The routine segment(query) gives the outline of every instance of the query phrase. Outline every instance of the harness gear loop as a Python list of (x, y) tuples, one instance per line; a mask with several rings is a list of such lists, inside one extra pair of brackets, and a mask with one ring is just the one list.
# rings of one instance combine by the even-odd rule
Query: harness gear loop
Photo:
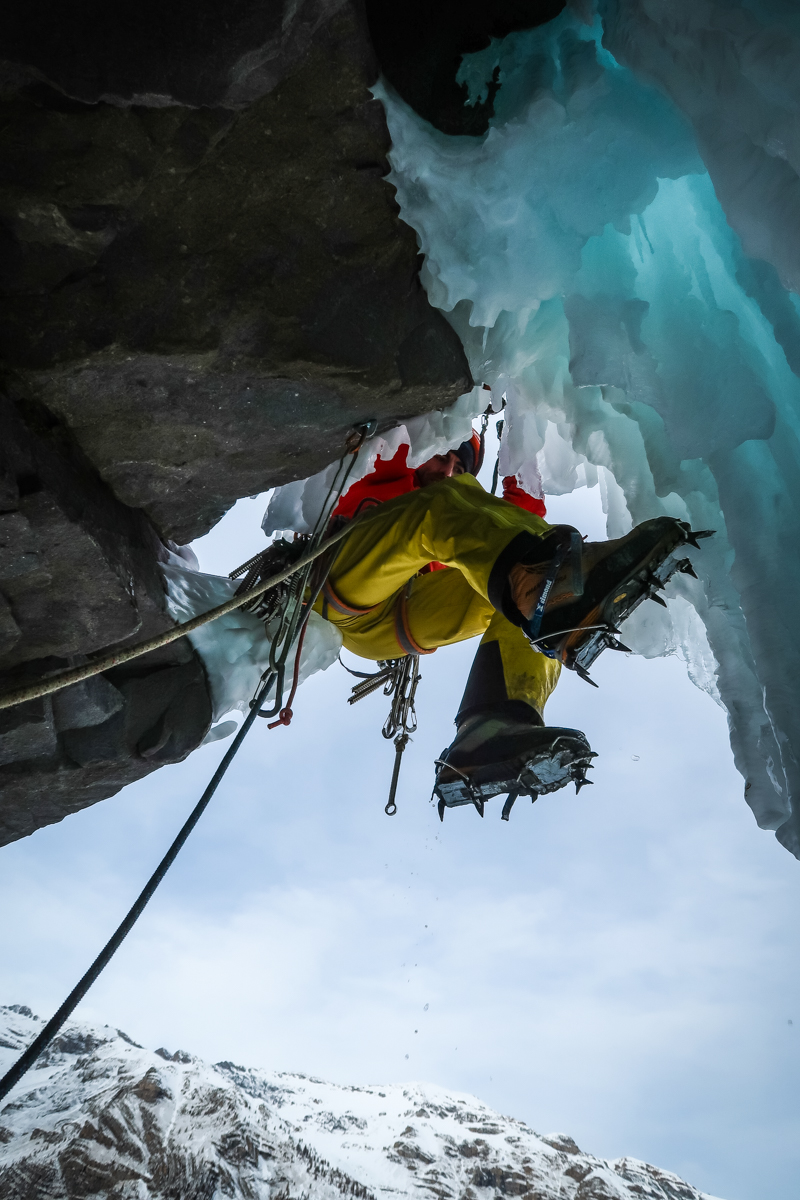
[(415, 694), (421, 678), (419, 671), (419, 659), (417, 655), (409, 655), (403, 659), (397, 661), (391, 693), (388, 683), (384, 690), (386, 694), (392, 694), (392, 707), (382, 730), (383, 737), (388, 740), (394, 738), (395, 752), (395, 759), (388, 800), (384, 811), (391, 816), (396, 814), (397, 808), (395, 800), (403, 754), (410, 740), (410, 735), (416, 731), (418, 725), (415, 707)]
[(396, 664), (401, 660), (388, 660), (383, 663), (379, 663), (379, 670), (374, 673), (357, 672), (346, 666), (339, 655), (338, 660), (341, 666), (352, 675), (364, 681), (353, 686), (347, 703), (352, 705), (386, 684), (389, 689), (385, 694), (391, 694), (391, 688), (393, 681)]
[[(296, 692), (299, 675), (300, 653), (307, 623), (316, 600), (324, 586), (336, 553), (326, 553), (313, 563), (309, 561), (289, 579), (281, 596), (274, 603), (259, 605), (259, 614), (264, 617), (266, 633), (270, 641), (269, 664), (262, 678), (273, 676), (275, 688), (274, 701), (271, 709), (258, 711), (265, 718), (279, 716), (270, 728), (289, 724), (293, 716), (291, 706)], [(361, 447), (369, 432), (374, 429), (375, 422), (368, 422), (356, 428), (348, 440), (311, 533), (302, 542), (315, 549), (322, 543), (334, 510), (343, 493)], [(284, 706), (283, 693), (288, 656), (295, 642), (297, 646), (292, 687), (288, 702)], [(299, 538), (293, 543), (286, 543), (282, 552), (291, 551)], [(245, 564), (234, 573), (239, 574), (249, 564)], [(337, 533), (346, 531), (349, 526), (343, 526)], [(250, 572), (260, 570), (257, 563)], [(270, 548), (262, 554), (269, 554)]]
[(395, 636), (399, 646), (407, 656), (419, 656), (435, 653), (436, 647), (428, 649), (421, 646), (412, 635), (410, 628), (407, 607), (415, 576), (413, 576), (398, 594), (394, 607), (394, 624)]
[(384, 810), (388, 816), (396, 815), (397, 808), (395, 800), (402, 756), (418, 725), (415, 707), (415, 694), (421, 678), (419, 671), (419, 657), (415, 654), (410, 654), (397, 659), (378, 661), (379, 670), (372, 674), (352, 670), (339, 658), (340, 664), (352, 675), (361, 681), (353, 686), (348, 703), (353, 704), (382, 687), (385, 695), (392, 697), (391, 707), (381, 733), (388, 740), (394, 740), (395, 758), (387, 803)]

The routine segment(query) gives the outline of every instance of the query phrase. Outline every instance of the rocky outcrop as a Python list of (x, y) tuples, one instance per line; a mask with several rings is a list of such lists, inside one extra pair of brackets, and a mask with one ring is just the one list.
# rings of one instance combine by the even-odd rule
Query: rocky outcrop
[[(184, 543), (208, 530), (237, 498), (314, 473), (335, 457), (353, 424), (374, 417), (383, 425), (449, 404), (471, 383), (460, 340), (420, 289), (416, 237), (400, 220), (385, 174), (389, 140), (381, 108), (368, 92), (378, 68), (358, 0), (172, 5), (128, 1), (114, 6), (16, 2), (5, 29), (0, 102), (0, 356), (3, 373), (0, 455), (0, 659), (4, 686), (78, 661), (103, 646), (140, 638), (170, 623), (156, 566), (163, 542)], [(188, 644), (181, 643), (61, 698), (0, 714), (0, 844), (109, 794), (158, 765), (183, 758), (204, 737), (211, 716), (202, 666)]]
[[(0, 576), (3, 600), (0, 621), (4, 686), (11, 686), (86, 660), (87, 655), (109, 644), (147, 637), (170, 626), (157, 561), (164, 547), (144, 514), (121, 503), (72, 441), (69, 432), (26, 389), (12, 387), (0, 398), (2, 487), (0, 503)], [(182, 759), (204, 737), (212, 717), (203, 667), (188, 641), (182, 640), (144, 658), (48, 697), (0, 712), (0, 843), (13, 840), (110, 794), (162, 764)]]
[[(538, 1135), (521, 1121), (498, 1114), (473, 1097), (430, 1085), (341, 1086), (301, 1075), (248, 1069), (226, 1061), (211, 1066), (183, 1051), (145, 1050), (125, 1034), (107, 1027), (69, 1023), (27, 1078), (19, 1083), (0, 1110), (0, 1190), (7, 1200), (81, 1200), (99, 1196), (153, 1200), (224, 1195), (242, 1200), (303, 1197), (309, 1200), (367, 1199), (388, 1194), (404, 1199), (517, 1197), (525, 1200), (712, 1200), (672, 1173), (631, 1158), (602, 1160), (583, 1151), (565, 1134)], [(23, 1005), (0, 1008), (0, 1073), (38, 1033), (42, 1023)]]
[(9, 244), (0, 353), (51, 410), (69, 426), (81, 448), (123, 503), (143, 509), (161, 533), (182, 543), (207, 531), (239, 496), (312, 473), (326, 464), (355, 420), (416, 414), (450, 402), (467, 384), (468, 372), (459, 341), (442, 316), (430, 308), (418, 280), (415, 235), (399, 221), (384, 174), (388, 139), (381, 107), (367, 91), (377, 72), (369, 43), (355, 8), (341, 5), (337, 14), (320, 25), (300, 63), (273, 89), (244, 108), (182, 106), (76, 102), (61, 93), (73, 76), (19, 90), (5, 100), (3, 149), (7, 186), (0, 198)]

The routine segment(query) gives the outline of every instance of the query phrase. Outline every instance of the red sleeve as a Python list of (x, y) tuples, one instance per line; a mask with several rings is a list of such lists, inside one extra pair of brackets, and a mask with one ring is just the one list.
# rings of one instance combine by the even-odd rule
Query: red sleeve
[(382, 460), (379, 455), (372, 471), (360, 480), (351, 485), (337, 504), (333, 514), (352, 518), (361, 507), (365, 508), (385, 502), (416, 488), (414, 469), (407, 466), (407, 458), (410, 447), (402, 444), (390, 460)]
[(529, 495), (519, 485), (515, 474), (503, 478), (503, 498), (513, 504), (534, 515), (544, 518), (546, 514), (545, 500)]

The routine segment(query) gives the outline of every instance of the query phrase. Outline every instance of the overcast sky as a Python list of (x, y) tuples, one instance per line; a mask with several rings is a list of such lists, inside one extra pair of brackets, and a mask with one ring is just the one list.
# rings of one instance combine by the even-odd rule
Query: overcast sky
[[(597, 751), (594, 787), (516, 804), (509, 824), (499, 821), (501, 801), (490, 802), (483, 822), (474, 810), (449, 811), (442, 826), (431, 803), (432, 761), (451, 740), (453, 718), (475, 645), (465, 644), (423, 659), (419, 732), (406, 754), (394, 819), (383, 814), (394, 751), (379, 735), (387, 703), (380, 694), (349, 708), (349, 678), (338, 667), (310, 680), (299, 693), (293, 727), (270, 732), (258, 722), (204, 818), (150, 907), (77, 1015), (120, 1027), (148, 1047), (183, 1048), (208, 1059), (305, 1072), (340, 1082), (428, 1081), (469, 1092), (541, 1132), (566, 1131), (588, 1152), (607, 1157), (630, 1155), (668, 1168), (722, 1200), (796, 1200), (800, 1165), (800, 967), (800, 865), (753, 822), (730, 757), (724, 712), (689, 683), (683, 663), (606, 654), (595, 665), (597, 692), (573, 676), (564, 677), (548, 709), (548, 723), (579, 726)], [(27, 1003), (43, 1018), (52, 1014), (121, 917), (191, 808), (228, 742), (209, 747), (73, 817), (0, 851), (0, 1003)], [(226, 573), (260, 546), (263, 501), (243, 501), (199, 547), (203, 568)], [(549, 511), (597, 536), (602, 528), (596, 490), (558, 501)]]

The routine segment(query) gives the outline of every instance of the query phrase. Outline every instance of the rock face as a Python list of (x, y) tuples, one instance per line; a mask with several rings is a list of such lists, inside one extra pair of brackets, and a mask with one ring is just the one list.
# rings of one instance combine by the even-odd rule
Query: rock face
[[(566, 1134), (539, 1136), (519, 1121), (499, 1115), (474, 1098), (431, 1085), (341, 1086), (300, 1075), (250, 1070), (225, 1062), (210, 1066), (182, 1051), (145, 1051), (119, 1030), (70, 1023), (35, 1069), (17, 1087), (0, 1110), (0, 1191), (7, 1200), (82, 1200), (91, 1196), (155, 1200), (223, 1195), (243, 1200), (358, 1198), (368, 1200), (381, 1196), (486, 1200), (512, 1195), (524, 1200), (711, 1200), (674, 1175), (629, 1157), (607, 1162), (586, 1154)], [(42, 1025), (23, 1005), (0, 1009), (0, 1071), (6, 1070), (20, 1050), (37, 1035)]]
[[(0, 197), (10, 250), (0, 350), (6, 363), (26, 378), (39, 398), (70, 427), (78, 443), (122, 502), (142, 509), (162, 533), (182, 543), (207, 531), (238, 497), (315, 471), (328, 463), (354, 420), (416, 414), (450, 402), (467, 386), (468, 372), (459, 341), (442, 316), (430, 308), (418, 281), (415, 236), (398, 218), (384, 175), (388, 139), (381, 108), (368, 94), (376, 72), (368, 39), (354, 6), (342, 6), (318, 26), (300, 62), (280, 63), (285, 78), (242, 110), (225, 107), (210, 80), (183, 90), (204, 107), (191, 109), (162, 95), (156, 105), (75, 102), (55, 88), (87, 93), (69, 62), (63, 74), (6, 98), (2, 154), (7, 185)], [(114, 65), (100, 95), (121, 89)], [(265, 6), (273, 17), (292, 18), (275, 3)], [(214, 74), (220, 50), (209, 42)]]
[[(111, 643), (147, 637), (170, 626), (157, 562), (164, 549), (147, 517), (117, 500), (73, 441), (68, 430), (24, 388), (12, 385), (0, 400), (2, 488), (0, 499), (0, 638), (4, 686), (21, 683), (86, 659), (86, 655)], [(180, 760), (201, 741), (211, 722), (211, 707), (203, 667), (188, 641), (181, 640), (140, 660), (46, 698), (0, 712), (0, 844), (16, 839), (110, 794), (162, 764)]]
[[(0, 384), (0, 662), (4, 686), (73, 663), (102, 647), (145, 636), (169, 624), (156, 565), (165, 540), (183, 544), (207, 531), (237, 499), (315, 472), (337, 455), (350, 427), (372, 417), (382, 425), (452, 403), (471, 383), (461, 343), (420, 289), (416, 237), (400, 220), (385, 174), (389, 141), (381, 107), (369, 94), (378, 67), (358, 0), (219, 4), (24, 4), (16, 0), (6, 22), (0, 80)], [(182, 644), (59, 700), (0, 714), (0, 844), (109, 794), (162, 763), (180, 760), (203, 739), (211, 716), (201, 664), (189, 646)]]

